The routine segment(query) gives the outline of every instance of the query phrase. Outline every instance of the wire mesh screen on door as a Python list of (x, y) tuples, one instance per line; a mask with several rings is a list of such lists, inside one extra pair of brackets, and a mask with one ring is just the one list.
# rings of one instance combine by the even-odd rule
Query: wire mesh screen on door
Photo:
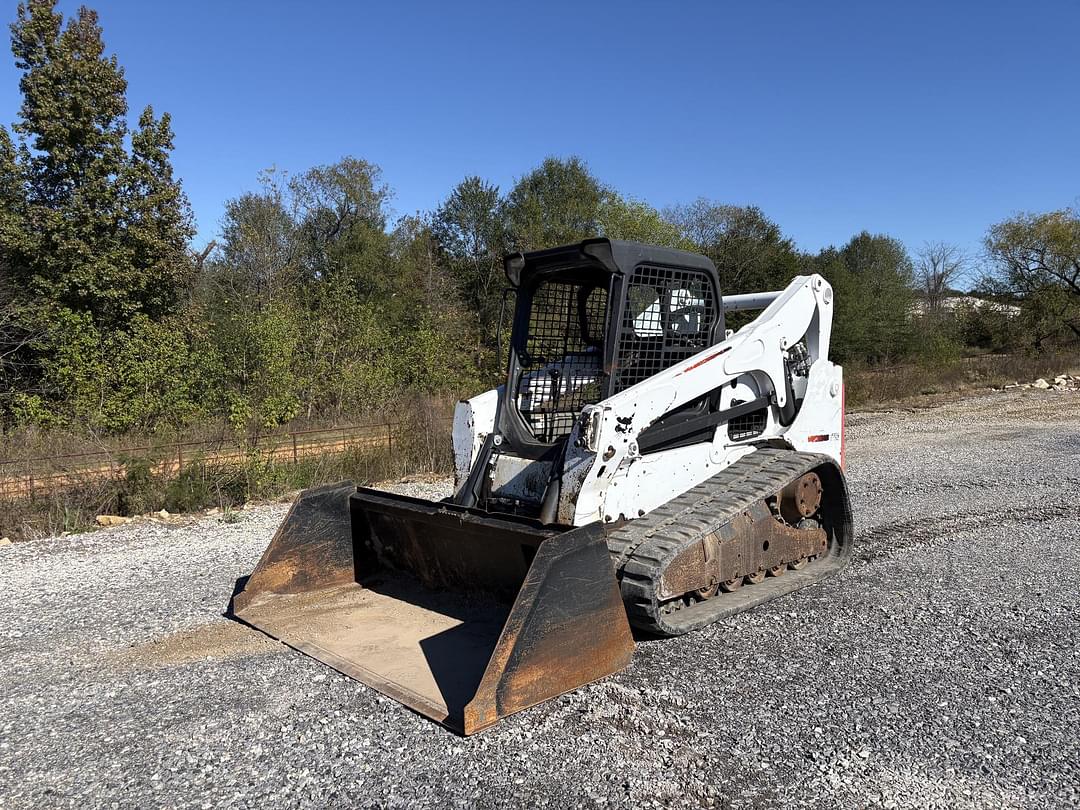
[(699, 271), (643, 265), (633, 271), (627, 290), (626, 305), (620, 330), (615, 365), (616, 378), (614, 392), (622, 391), (695, 354), (710, 344), (712, 332), (718, 316), (716, 293), (707, 275)]
[(602, 352), (608, 290), (597, 285), (551, 280), (541, 284), (532, 295), (528, 334), (525, 346), (518, 358), (522, 371), (516, 394), (518, 409), (538, 441), (550, 443), (568, 434), (583, 406), (600, 401), (607, 380), (602, 368)]

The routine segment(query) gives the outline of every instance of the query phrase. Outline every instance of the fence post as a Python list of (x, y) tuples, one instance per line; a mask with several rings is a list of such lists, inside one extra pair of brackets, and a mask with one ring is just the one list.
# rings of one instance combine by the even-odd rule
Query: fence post
[(292, 431), (291, 435), (292, 441), (292, 448), (293, 460), (295, 466), (298, 462), (298, 458), (297, 443), (296, 433)]
[(392, 427), (391, 423), (386, 423), (388, 445), (387, 443), (388, 451), (388, 458), (391, 468), (394, 468), (394, 455), (393, 448)]
[(183, 466), (182, 443), (178, 438), (177, 442), (177, 448), (178, 470), (178, 475), (182, 472)]

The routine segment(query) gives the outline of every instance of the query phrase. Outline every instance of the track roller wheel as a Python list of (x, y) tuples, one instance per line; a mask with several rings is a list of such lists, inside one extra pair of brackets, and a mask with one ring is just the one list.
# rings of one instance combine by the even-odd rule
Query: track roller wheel
[(790, 570), (796, 571), (801, 570), (807, 566), (810, 562), (809, 558), (804, 557), (798, 560), (788, 563), (787, 566)]
[(718, 583), (714, 583), (707, 587), (697, 589), (693, 592), (697, 599), (703, 601), (712, 598), (718, 593), (720, 586)]
[(720, 590), (726, 593), (730, 593), (742, 587), (744, 583), (743, 577), (737, 577), (720, 584)]
[(754, 585), (759, 584), (765, 579), (766, 573), (764, 569), (762, 569), (750, 574), (745, 575), (744, 580), (747, 584)]
[(787, 564), (781, 564), (781, 565), (768, 569), (767, 570), (767, 575), (773, 577), (777, 577), (781, 576), (786, 572), (787, 568)]

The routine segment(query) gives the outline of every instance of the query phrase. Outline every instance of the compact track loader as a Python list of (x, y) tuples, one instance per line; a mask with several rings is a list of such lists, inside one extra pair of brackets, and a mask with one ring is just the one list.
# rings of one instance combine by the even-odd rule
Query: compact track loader
[[(510, 256), (505, 270), (516, 295), (506, 384), (458, 404), (453, 422), (456, 493), (439, 504), (342, 483), (301, 493), (252, 575), (238, 584), (231, 615), (464, 734), (626, 666), (636, 645), (630, 626), (654, 635), (679, 635), (813, 583), (839, 569), (851, 556), (852, 520), (843, 472), (843, 370), (828, 359), (833, 303), (831, 286), (819, 275), (796, 277), (783, 291), (721, 297), (715, 265), (701, 255), (633, 243), (595, 239), (570, 246)], [(756, 318), (732, 333), (726, 329), (725, 314), (760, 310)]]

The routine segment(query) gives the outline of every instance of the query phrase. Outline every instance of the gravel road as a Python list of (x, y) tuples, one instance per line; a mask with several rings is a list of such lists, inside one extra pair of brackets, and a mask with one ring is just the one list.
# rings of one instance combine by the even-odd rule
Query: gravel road
[[(249, 573), (287, 507), (279, 503), (245, 510), (236, 523), (205, 516), (172, 525), (148, 523), (0, 548), (0, 808), (97, 807), (623, 806), (998, 807), (1080, 806), (1080, 393), (1069, 391), (1000, 392), (926, 410), (854, 414), (848, 422), (849, 470), (858, 530), (855, 561), (842, 575), (681, 639), (642, 641), (629, 669), (512, 718), (473, 738), (460, 738), (356, 682), (220, 616), (237, 577)], [(441, 495), (446, 485), (403, 485), (412, 494)]]

